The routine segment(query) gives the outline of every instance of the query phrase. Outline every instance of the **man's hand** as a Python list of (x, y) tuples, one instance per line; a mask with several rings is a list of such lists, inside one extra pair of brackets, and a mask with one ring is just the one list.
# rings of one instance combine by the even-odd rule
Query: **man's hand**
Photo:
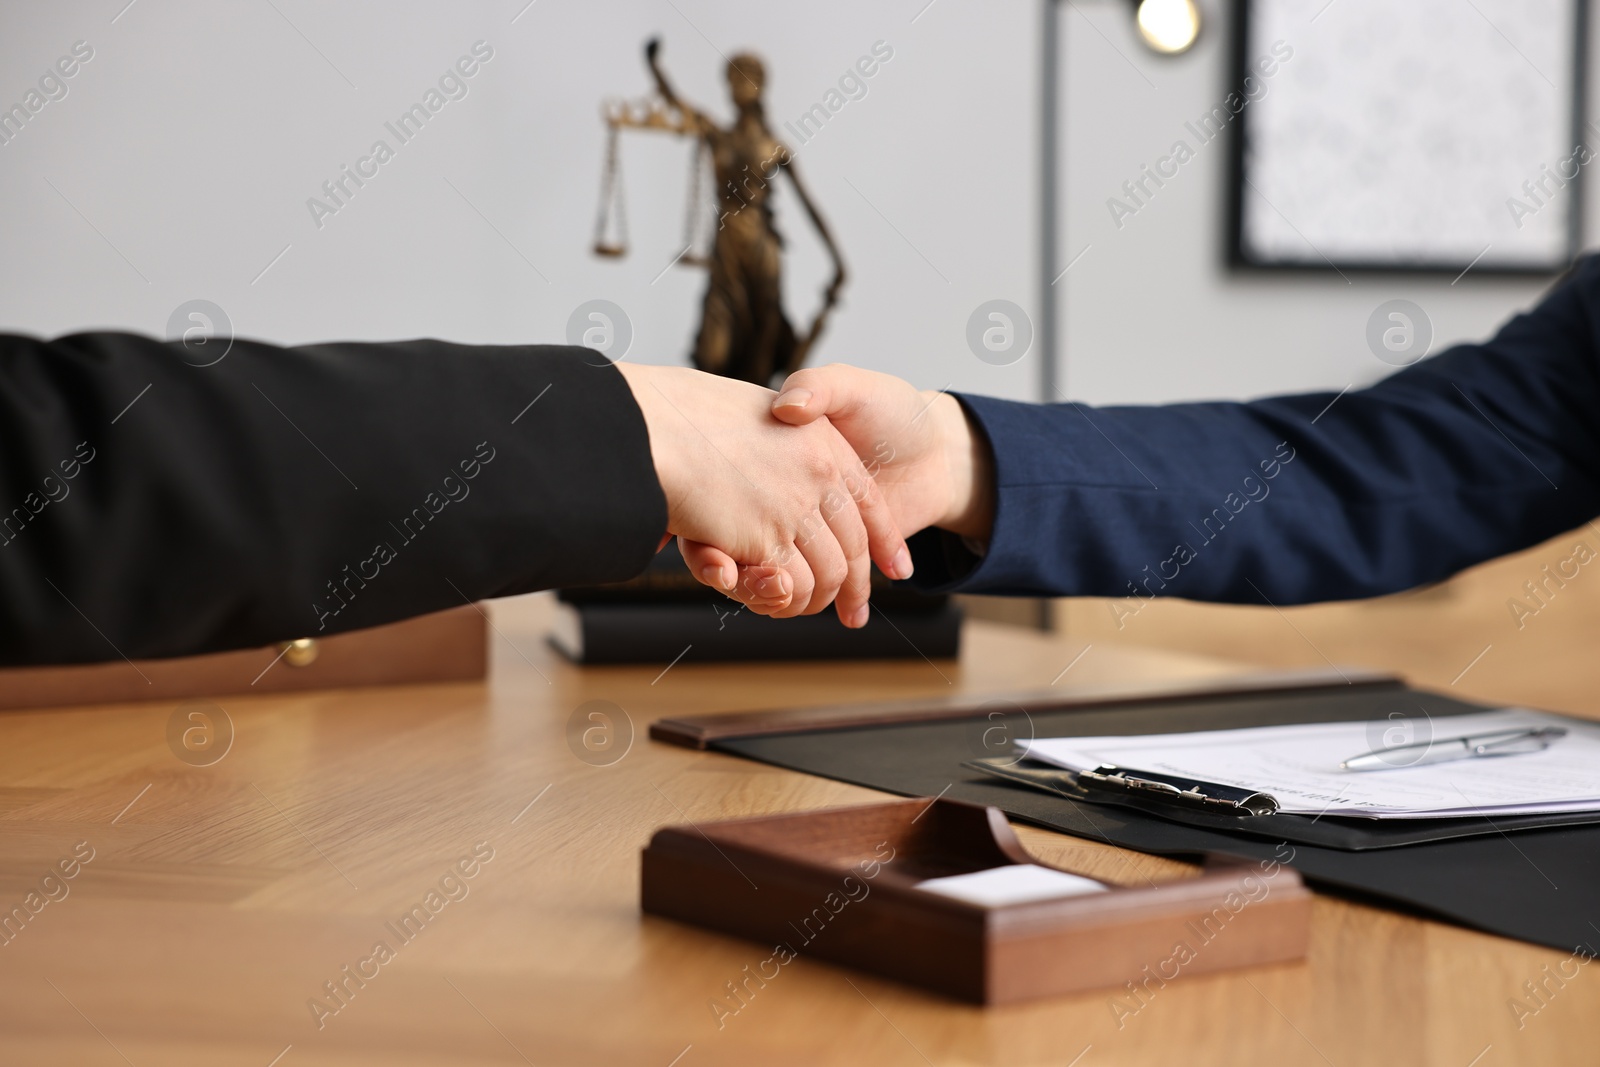
[(994, 512), (993, 458), (987, 439), (971, 423), (960, 403), (948, 393), (917, 390), (901, 378), (835, 363), (826, 367), (800, 370), (788, 378), (772, 406), (775, 417), (796, 427), (826, 417), (855, 449), (882, 491), (904, 536), (933, 525), (982, 542), (990, 537)]
[[(981, 431), (972, 425), (959, 401), (943, 392), (919, 391), (897, 377), (837, 364), (826, 367), (802, 370), (790, 376), (771, 407), (773, 416), (793, 426), (804, 427), (826, 418), (851, 445), (878, 486), (903, 537), (932, 525), (983, 542), (992, 532), (995, 493), (992, 450)], [(734, 565), (724, 554), (702, 546), (685, 546), (685, 554), (695, 569)], [(731, 595), (760, 610), (745, 594), (751, 583), (760, 580), (762, 572), (740, 567), (739, 590)]]
[(851, 447), (826, 420), (807, 419), (798, 427), (785, 427), (771, 416), (772, 391), (749, 384), (688, 369), (618, 364), (646, 420), (655, 466), (668, 503), (668, 532), (677, 535), (685, 558), (698, 579), (739, 599), (758, 612), (782, 617), (819, 612), (837, 597), (840, 620), (855, 628), (867, 622), (870, 562), (894, 577), (910, 576), (910, 556), (882, 495)]

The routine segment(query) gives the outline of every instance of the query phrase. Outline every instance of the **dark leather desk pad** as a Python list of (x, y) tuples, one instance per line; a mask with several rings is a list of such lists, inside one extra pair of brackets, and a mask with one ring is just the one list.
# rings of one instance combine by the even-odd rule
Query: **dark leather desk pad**
[[(908, 796), (943, 796), (997, 806), (1021, 821), (1138, 850), (1180, 857), (1211, 851), (1287, 861), (1318, 887), (1564, 950), (1600, 944), (1600, 815), (1528, 816), (1395, 822), (1282, 815), (1235, 818), (1148, 810), (1125, 805), (1087, 803), (984, 777), (960, 765), (965, 759), (995, 755), (995, 718), (982, 718), (835, 729), (714, 741), (714, 749), (804, 772)], [(1202, 698), (1189, 701), (1036, 712), (1013, 708), (998, 725), (1012, 737), (1149, 733), (1233, 728), (1295, 722), (1386, 719), (1393, 711), (1414, 719), (1425, 711), (1438, 735), (1448, 716), (1482, 710), (1482, 706), (1407, 688), (1332, 687), (1301, 692)]]

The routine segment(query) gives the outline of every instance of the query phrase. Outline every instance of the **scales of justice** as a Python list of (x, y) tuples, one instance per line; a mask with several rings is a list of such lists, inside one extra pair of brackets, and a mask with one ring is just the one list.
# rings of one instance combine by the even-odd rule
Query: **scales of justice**
[[(650, 40), (644, 51), (656, 94), (639, 101), (608, 101), (601, 110), (608, 132), (593, 252), (614, 259), (628, 254), (628, 239), (620, 169), (620, 139), (624, 129), (653, 130), (693, 139), (683, 249), (673, 263), (706, 269), (709, 277), (691, 359), (697, 369), (769, 387), (803, 365), (836, 305), (847, 274), (838, 248), (798, 174), (792, 155), (768, 127), (762, 101), (766, 70), (760, 58), (743, 52), (728, 60), (725, 73), (737, 116), (726, 128), (678, 96), (661, 68), (659, 40)], [(730, 608), (726, 596), (699, 583), (673, 547), (656, 554), (642, 575), (614, 585), (560, 590), (558, 621), (549, 640), (579, 663), (638, 663), (683, 656), (686, 633), (696, 661), (899, 658), (958, 654), (962, 610), (947, 597), (894, 588), (879, 572), (873, 575), (875, 603), (892, 605), (899, 621), (891, 627), (873, 621), (862, 631), (847, 630), (829, 613), (779, 622)], [(798, 334), (783, 310), (780, 287), (783, 240), (774, 225), (771, 194), (784, 175), (831, 259), (833, 269), (819, 308), (804, 332)], [(704, 194), (707, 171), (715, 183), (715, 198)], [(717, 217), (707, 217), (713, 198)]]
[[(799, 368), (818, 339), (843, 287), (846, 273), (838, 248), (799, 176), (792, 155), (768, 128), (762, 100), (766, 68), (757, 56), (741, 52), (727, 61), (726, 76), (737, 116), (726, 128), (678, 96), (661, 68), (659, 38), (648, 41), (644, 52), (657, 94), (639, 101), (611, 100), (601, 107), (608, 134), (594, 247), (597, 256), (619, 258), (627, 254), (628, 240), (620, 167), (619, 135), (623, 129), (655, 130), (695, 139), (685, 223), (685, 246), (675, 263), (707, 269), (709, 277), (691, 360), (697, 369), (768, 386)], [(833, 274), (809, 327), (798, 335), (783, 309), (780, 286), (783, 239), (774, 225), (770, 196), (780, 175), (786, 176), (833, 262)], [(715, 182), (716, 220), (708, 220), (702, 184), (709, 169)]]

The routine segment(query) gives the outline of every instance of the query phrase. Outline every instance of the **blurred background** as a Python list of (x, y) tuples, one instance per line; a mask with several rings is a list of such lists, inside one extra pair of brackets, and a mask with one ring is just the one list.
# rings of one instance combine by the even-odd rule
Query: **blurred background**
[[(617, 152), (630, 241), (625, 259), (592, 255), (607, 139), (601, 103), (650, 94), (642, 47), (654, 35), (680, 94), (723, 121), (731, 117), (725, 57), (749, 49), (765, 59), (767, 121), (788, 142), (851, 271), (848, 286), (811, 362), (846, 361), (901, 375), (921, 386), (1036, 400), (1144, 403), (1361, 387), (1398, 366), (1369, 343), (1369, 324), (1380, 305), (1407, 300), (1424, 314), (1432, 351), (1486, 334), (1539, 296), (1595, 228), (1581, 208), (1588, 170), (1532, 199), (1519, 186), (1571, 155), (1594, 91), (1581, 61), (1584, 5), (1573, 0), (1431, 0), (1397, 9), (1368, 0), (1198, 1), (1199, 36), (1175, 56), (1152, 48), (1130, 0), (907, 0), (766, 5), (707, 0), (314, 3), (309, 0), (99, 0), (0, 10), (0, 107), (20, 103), (30, 114), (0, 125), (0, 191), (9, 253), (0, 264), (0, 329), (48, 335), (94, 327), (164, 334), (177, 307), (198, 298), (219, 306), (236, 334), (287, 343), (433, 336), (471, 343), (565, 342), (573, 312), (590, 300), (610, 300), (629, 320), (629, 361), (685, 363), (698, 317), (705, 272), (679, 263), (695, 156), (691, 143), (656, 132), (624, 131)], [(1506, 604), (1546, 562), (1567, 557), (1580, 533), (1437, 588), (1366, 604), (1280, 611), (1161, 603), (1121, 621), (1102, 601), (1055, 604), (1053, 622), (1086, 636), (1195, 648), (1265, 663), (1383, 662), (1399, 641), (1436, 651), (1440, 685), (1463, 667), (1538, 695), (1533, 679), (1570, 655), (1559, 636), (1600, 604), (1579, 580), (1520, 630)], [(789, 243), (784, 292), (791, 320), (809, 322), (830, 267), (788, 190), (779, 187), (776, 222)], [(485, 54), (474, 75), (404, 144), (386, 130), (464, 56)], [(987, 358), (969, 342), (969, 324), (996, 299), (1020, 311), (1027, 348)], [(331, 214), (309, 205), (383, 139), (395, 153)], [(1195, 135), (1259, 58), (1281, 59), (1213, 142)], [(1477, 190), (1481, 218), (1407, 226), (1457, 190)], [(1365, 208), (1346, 248), (1332, 204), (1359, 186)], [(1161, 184), (1143, 178), (1182, 139), (1194, 150)], [(1470, 102), (1475, 85), (1515, 106), (1508, 116)], [(1248, 120), (1254, 140), (1242, 174), (1237, 136)], [(66, 56), (79, 56), (73, 75), (42, 83)], [(1455, 247), (1418, 248), (1429, 234), (1455, 237)], [(871, 76), (852, 76), (864, 56), (878, 57)]]

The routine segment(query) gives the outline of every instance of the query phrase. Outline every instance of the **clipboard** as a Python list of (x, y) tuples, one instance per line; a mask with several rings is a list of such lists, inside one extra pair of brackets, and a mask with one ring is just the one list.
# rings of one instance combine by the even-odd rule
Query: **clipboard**
[[(1099, 733), (1162, 733), (1283, 723), (1383, 718), (1391, 709), (1413, 714), (1420, 708), (1437, 719), (1486, 710), (1483, 706), (1411, 689), (1394, 675), (1346, 670), (1271, 671), (1195, 684), (1130, 684), (1006, 695), (967, 695), (933, 700), (784, 709), (660, 720), (650, 726), (650, 738), (690, 747), (718, 749), (762, 759), (764, 752), (807, 746), (806, 737), (822, 738), (838, 730), (860, 731), (886, 747), (966, 722), (981, 722), (997, 701), (1027, 709), (1028, 724), (1039, 737)], [(1112, 766), (1086, 777), (1039, 761), (976, 755), (969, 748), (948, 765), (933, 793), (950, 781), (949, 774), (964, 774), (969, 782), (1003, 783), (1006, 792), (1024, 789), (1087, 805), (1141, 812), (1179, 825), (1347, 851), (1385, 850), (1433, 842), (1540, 829), (1600, 825), (1600, 811), (1387, 821), (1278, 813), (1269, 795)], [(921, 761), (921, 753), (890, 753), (890, 762)], [(823, 773), (871, 786), (871, 776)], [(846, 758), (822, 751), (815, 759), (826, 765)], [(1001, 803), (1014, 814), (1033, 805)], [(992, 788), (980, 793), (984, 802), (994, 802)], [(882, 731), (905, 729), (893, 738)]]
[(1240, 818), (1275, 815), (1280, 810), (1277, 800), (1268, 793), (1105, 764), (1092, 771), (1075, 772), (1036, 760), (993, 757), (965, 761), (961, 766), (995, 777), (1052, 792), (1070, 791), (1076, 800), (1113, 804), (1136, 799), (1157, 810), (1176, 809)]
[(960, 766), (994, 779), (1077, 802), (1123, 808), (1150, 814), (1183, 825), (1348, 851), (1390, 849), (1431, 842), (1535, 829), (1600, 824), (1600, 811), (1591, 811), (1379, 822), (1374, 820), (1333, 816), (1314, 817), (1277, 811), (1277, 803), (1269, 794), (1114, 767), (1101, 767), (1096, 772), (1078, 773), (1036, 760), (1001, 758), (965, 760)]

